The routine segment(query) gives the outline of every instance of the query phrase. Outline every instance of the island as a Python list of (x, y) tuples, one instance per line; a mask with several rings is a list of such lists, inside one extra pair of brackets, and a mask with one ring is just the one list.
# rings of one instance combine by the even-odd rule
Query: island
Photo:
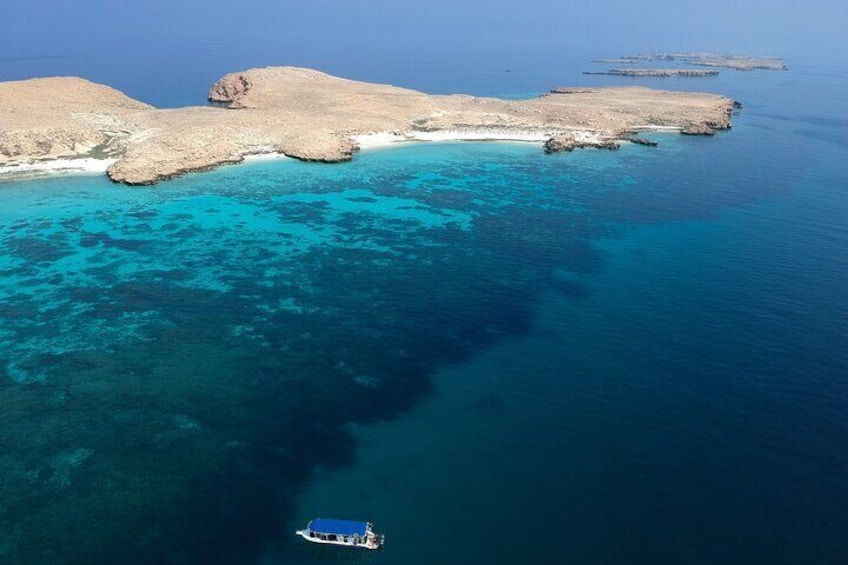
[(744, 55), (689, 52), (685, 53), (666, 53), (633, 55), (611, 59), (594, 60), (595, 63), (620, 64), (637, 64), (645, 62), (669, 62), (673, 61), (695, 66), (717, 67), (743, 71), (762, 70), (788, 70), (782, 59), (774, 57), (759, 57)]
[(618, 76), (641, 77), (659, 77), (663, 78), (670, 77), (698, 77), (717, 76), (720, 72), (716, 70), (696, 69), (666, 69), (644, 68), (634, 68), (630, 69), (611, 69), (604, 71), (584, 71), (583, 75), (605, 75)]
[(538, 141), (548, 152), (565, 151), (578, 147), (614, 148), (633, 141), (636, 134), (647, 131), (671, 131), (703, 135), (731, 127), (734, 100), (715, 94), (665, 91), (639, 87), (559, 88), (530, 100), (505, 100), (464, 95), (431, 95), (401, 87), (355, 81), (299, 67), (268, 67), (227, 74), (213, 85), (208, 94), (210, 105), (161, 110), (132, 99), (113, 88), (74, 77), (41, 78), (0, 83), (0, 178), (46, 170), (82, 168), (105, 171), (112, 181), (145, 186), (186, 173), (242, 161), (255, 154), (278, 154), (306, 161), (339, 162), (350, 160), (358, 149), (404, 141), (472, 140)]

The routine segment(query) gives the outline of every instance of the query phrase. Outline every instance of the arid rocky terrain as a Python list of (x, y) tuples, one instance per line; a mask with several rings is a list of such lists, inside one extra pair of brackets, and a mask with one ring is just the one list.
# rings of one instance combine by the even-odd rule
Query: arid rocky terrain
[(337, 162), (351, 159), (362, 136), (389, 134), (394, 141), (434, 138), (445, 139), (520, 139), (557, 142), (548, 144), (548, 150), (568, 150), (577, 147), (605, 147), (630, 140), (636, 131), (666, 129), (707, 135), (729, 127), (735, 101), (716, 94), (672, 92), (636, 87), (594, 88), (559, 88), (531, 100), (505, 100), (459, 95), (432, 95), (393, 86), (348, 80), (305, 68), (271, 67), (228, 74), (212, 86), (208, 96), (213, 105), (160, 110), (132, 99), (107, 86), (72, 77), (45, 78), (0, 83), (0, 177), (14, 175), (16, 168), (66, 159), (110, 159), (107, 173), (113, 181), (131, 184), (152, 184), (184, 173), (242, 161), (247, 155), (275, 152), (306, 161)]

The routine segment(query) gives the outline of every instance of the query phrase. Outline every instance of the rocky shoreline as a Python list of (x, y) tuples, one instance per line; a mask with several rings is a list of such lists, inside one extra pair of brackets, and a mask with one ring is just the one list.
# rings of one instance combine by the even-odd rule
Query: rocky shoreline
[(292, 67), (271, 67), (228, 74), (212, 86), (207, 97), (215, 106), (158, 109), (132, 99), (111, 88), (71, 76), (0, 83), (0, 179), (40, 168), (62, 170), (61, 162), (87, 160), (108, 163), (106, 172), (112, 181), (145, 186), (186, 173), (207, 170), (223, 164), (237, 163), (254, 154), (277, 153), (302, 160), (328, 163), (349, 161), (366, 139), (370, 145), (412, 140), (447, 140), (454, 139), (532, 141), (545, 142), (545, 152), (569, 151), (579, 147), (611, 148), (632, 141), (636, 132), (653, 130), (705, 134), (728, 128), (735, 101), (715, 94), (674, 92), (636, 87), (580, 88), (561, 87), (535, 99), (514, 101), (459, 95), (432, 95), (388, 85), (366, 83), (331, 76), (314, 70)]

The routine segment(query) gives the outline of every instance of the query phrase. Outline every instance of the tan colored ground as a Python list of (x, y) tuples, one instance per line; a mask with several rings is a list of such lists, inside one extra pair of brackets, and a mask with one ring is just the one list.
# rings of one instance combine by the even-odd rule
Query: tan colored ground
[(669, 92), (637, 87), (565, 89), (531, 100), (513, 101), (457, 95), (435, 96), (392, 86), (351, 81), (300, 67), (261, 68), (227, 75), (210, 89), (210, 98), (231, 107), (193, 107), (159, 110), (133, 100), (108, 87), (76, 78), (56, 78), (0, 83), (0, 168), (46, 159), (93, 157), (118, 159), (107, 170), (111, 179), (132, 184), (149, 184), (187, 172), (240, 161), (247, 155), (275, 151), (300, 159), (331, 162), (349, 160), (357, 146), (351, 137), (371, 133), (394, 132), (396, 139), (428, 132), (456, 132), (457, 139), (471, 132), (477, 137), (512, 139), (521, 134), (542, 140), (557, 137), (571, 140), (576, 132), (582, 146), (606, 143), (647, 127), (663, 126), (705, 133), (729, 127), (733, 100), (713, 94)]

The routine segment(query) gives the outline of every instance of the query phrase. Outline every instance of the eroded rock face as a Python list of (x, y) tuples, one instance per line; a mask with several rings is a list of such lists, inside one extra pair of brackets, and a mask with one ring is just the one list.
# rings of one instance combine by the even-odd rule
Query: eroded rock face
[(694, 123), (685, 125), (681, 130), (681, 134), (699, 136), (697, 135), (706, 136), (712, 136), (716, 134), (716, 129), (705, 123)]
[(560, 135), (552, 137), (544, 143), (544, 147), (545, 153), (571, 152), (575, 149), (582, 148), (592, 148), (614, 150), (619, 149), (619, 140), (597, 136), (576, 135), (572, 133)]
[(92, 128), (81, 125), (69, 125), (64, 127), (52, 127), (0, 133), (0, 155), (10, 158), (31, 155), (60, 157), (67, 155), (74, 155), (90, 150), (106, 141), (106, 135)]
[(227, 75), (215, 83), (211, 88), (208, 94), (208, 101), (215, 103), (226, 104), (229, 109), (238, 109), (243, 107), (240, 101), (252, 87), (251, 81), (242, 73), (232, 73)]
[(287, 156), (304, 161), (313, 162), (333, 163), (350, 161), (358, 148), (349, 138), (338, 136), (317, 136), (304, 139), (300, 138), (282, 144), (276, 149)]
[(0, 83), (0, 166), (19, 161), (91, 156), (100, 157), (122, 152), (125, 144), (135, 131), (139, 131), (139, 125), (133, 118), (139, 113), (153, 108), (134, 100), (111, 88), (74, 77), (57, 77)]
[(225, 76), (211, 87), (209, 99), (239, 110), (216, 107), (191, 107), (159, 110), (129, 98), (108, 87), (69, 77), (0, 83), (0, 175), (5, 165), (27, 164), (41, 159), (95, 156), (117, 158), (107, 172), (112, 181), (146, 185), (178, 175), (241, 161), (248, 154), (277, 151), (305, 161), (338, 162), (351, 160), (356, 148), (351, 137), (390, 131), (396, 138), (504, 139), (547, 140), (546, 152), (565, 151), (579, 147), (615, 148), (624, 135), (659, 125), (705, 133), (729, 127), (734, 101), (714, 94), (663, 91), (638, 87), (593, 88), (563, 87), (537, 99), (512, 101), (463, 95), (437, 96), (388, 85), (351, 81), (304, 68), (279, 67), (247, 70)]

